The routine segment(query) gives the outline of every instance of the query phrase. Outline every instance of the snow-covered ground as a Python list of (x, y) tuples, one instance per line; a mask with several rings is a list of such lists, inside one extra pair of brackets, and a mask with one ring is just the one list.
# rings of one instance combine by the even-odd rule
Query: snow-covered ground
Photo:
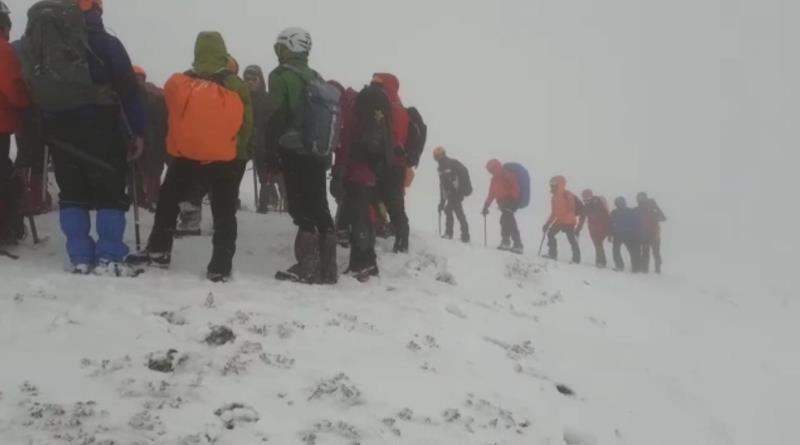
[[(21, 260), (0, 259), (0, 441), (3, 445), (172, 444), (579, 444), (800, 444), (796, 423), (798, 310), (796, 302), (767, 296), (729, 293), (680, 276), (635, 276), (552, 262), (436, 239), (432, 234), (414, 233), (411, 255), (391, 255), (388, 242), (380, 245), (381, 278), (363, 285), (345, 277), (336, 287), (313, 287), (275, 282), (271, 277), (278, 268), (288, 266), (294, 230), (286, 216), (241, 213), (235, 282), (212, 285), (202, 278), (211, 249), (208, 237), (177, 240), (172, 271), (150, 271), (136, 280), (73, 276), (63, 273), (63, 248), (54, 213), (39, 219), (42, 231), (52, 235), (48, 244), (18, 248)], [(145, 235), (151, 218), (146, 214)]]

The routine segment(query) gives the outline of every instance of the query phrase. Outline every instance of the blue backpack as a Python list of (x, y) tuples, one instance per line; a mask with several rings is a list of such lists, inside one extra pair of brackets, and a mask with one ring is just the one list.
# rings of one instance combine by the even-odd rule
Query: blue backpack
[(520, 191), (519, 209), (527, 208), (530, 204), (531, 198), (531, 184), (530, 175), (527, 169), (519, 163), (508, 163), (504, 165), (504, 169), (513, 173), (517, 180)]

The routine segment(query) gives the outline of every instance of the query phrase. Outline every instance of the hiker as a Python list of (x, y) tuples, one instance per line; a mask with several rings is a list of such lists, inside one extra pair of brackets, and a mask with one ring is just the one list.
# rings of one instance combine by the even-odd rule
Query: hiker
[(548, 241), (548, 254), (544, 257), (555, 260), (558, 259), (556, 236), (561, 232), (565, 233), (572, 249), (572, 264), (579, 264), (581, 260), (580, 250), (575, 231), (578, 217), (582, 203), (571, 192), (566, 189), (567, 182), (565, 177), (561, 176), (554, 176), (550, 182), (550, 187), (552, 195), (551, 204), (551, 213), (547, 221), (543, 227), (543, 232), (547, 233)]
[(192, 69), (182, 74), (174, 74), (167, 82), (164, 89), (169, 119), (168, 152), (173, 157), (162, 185), (153, 227), (146, 249), (130, 258), (131, 263), (138, 265), (145, 264), (165, 268), (169, 268), (180, 203), (199, 182), (207, 184), (211, 199), (211, 210), (214, 223), (213, 252), (207, 268), (206, 278), (213, 282), (228, 282), (231, 277), (238, 233), (236, 214), (240, 185), (248, 158), (249, 140), (253, 126), (250, 93), (243, 80), (227, 69), (228, 53), (223, 37), (217, 32), (200, 32), (196, 40)]
[(380, 175), (385, 173), (391, 160), (391, 142), (389, 117), (391, 112), (391, 105), (386, 95), (379, 86), (373, 84), (363, 88), (357, 95), (353, 89), (344, 90), (342, 102), (342, 119), (344, 124), (339, 147), (337, 151), (334, 179), (342, 185), (332, 185), (332, 189), (339, 197), (341, 204), (339, 227), (349, 231), (350, 260), (346, 273), (361, 282), (366, 282), (372, 277), (379, 275), (375, 246), (376, 235), (374, 203), (377, 195), (376, 186)]
[(654, 260), (655, 272), (660, 275), (662, 266), (661, 248), (661, 232), (660, 223), (666, 221), (666, 217), (654, 199), (649, 198), (646, 193), (642, 192), (637, 195), (637, 206), (636, 210), (641, 226), (641, 236), (640, 272), (649, 273), (650, 254), (651, 250)]
[(22, 181), (24, 175), (19, 171), (15, 169), (10, 157), (10, 136), (20, 129), (20, 119), (23, 112), (31, 103), (22, 76), (22, 68), (15, 52), (8, 41), (12, 25), (9, 8), (4, 2), (0, 1), (0, 244), (14, 244), (24, 236), (24, 227), (21, 222), (20, 208), (24, 185)]
[[(43, 2), (34, 4), (28, 12), (28, 27), (22, 41), (23, 71), (35, 105), (42, 111), (45, 138), (51, 147), (56, 180), (59, 186), (60, 220), (73, 273), (115, 276), (133, 276), (136, 271), (124, 262), (130, 250), (123, 240), (129, 201), (126, 191), (128, 161), (138, 158), (144, 149), (144, 111), (138, 84), (128, 55), (120, 40), (106, 32), (103, 22), (103, 0), (80, 0), (76, 2)], [(91, 237), (90, 210), (97, 210), (96, 223), (97, 241)], [(66, 47), (71, 51), (41, 51)], [(75, 54), (85, 59), (76, 64)], [(83, 46), (84, 38), (88, 41), (89, 51)]]
[[(331, 152), (338, 143), (333, 132), (339, 106), (338, 90), (324, 83), (318, 73), (309, 67), (308, 61), (313, 41), (308, 31), (298, 28), (288, 28), (280, 33), (273, 48), (280, 64), (269, 74), (269, 91), (275, 103), (276, 110), (268, 121), (267, 138), (268, 150), (278, 153), (278, 158), (285, 181), (289, 212), (298, 230), (294, 246), (297, 263), (287, 269), (276, 274), (276, 279), (309, 284), (335, 284), (338, 280), (338, 270), (336, 258), (337, 243), (334, 222), (329, 209), (326, 174), (331, 162)], [(309, 93), (316, 95), (324, 93), (325, 101), (308, 101)]]
[(587, 221), (589, 229), (590, 236), (595, 247), (596, 257), (595, 263), (598, 268), (603, 268), (607, 267), (607, 260), (604, 243), (610, 234), (610, 213), (607, 202), (604, 197), (594, 195), (593, 190), (587, 189), (582, 192), (582, 196), (584, 205), (576, 231), (579, 238), (581, 232)]
[(492, 159), (486, 164), (486, 169), (492, 176), (490, 188), (482, 213), (485, 218), (489, 213), (489, 206), (496, 200), (501, 213), (500, 223), (502, 240), (498, 250), (522, 254), (524, 249), (516, 220), (515, 213), (519, 207), (522, 194), (518, 179), (514, 173), (507, 169), (496, 159)]
[(407, 253), (409, 249), (409, 239), (410, 233), (409, 222), (405, 207), (405, 182), (407, 174), (408, 162), (406, 153), (409, 125), (409, 115), (400, 98), (399, 93), (400, 84), (398, 78), (392, 74), (386, 73), (375, 73), (372, 79), (372, 83), (381, 87), (388, 97), (391, 105), (391, 112), (390, 123), (392, 150), (392, 158), (390, 164), (380, 176), (378, 186), (381, 199), (385, 205), (394, 230), (395, 238), (394, 253)]
[(146, 121), (145, 125), (144, 150), (136, 164), (138, 169), (137, 185), (140, 193), (139, 206), (154, 212), (157, 205), (162, 174), (168, 159), (166, 146), (167, 136), (167, 111), (163, 90), (147, 80), (147, 72), (139, 66), (133, 66), (144, 98)]
[(625, 263), (621, 253), (621, 247), (623, 246), (628, 250), (632, 267), (632, 272), (637, 273), (640, 269), (640, 222), (638, 216), (634, 210), (628, 207), (626, 200), (622, 196), (615, 199), (615, 209), (610, 213), (611, 227), (611, 240), (613, 244), (613, 255), (615, 266), (615, 271), (625, 271)]
[(250, 91), (253, 108), (253, 115), (254, 123), (253, 134), (250, 141), (250, 150), (253, 161), (254, 176), (256, 174), (260, 188), (260, 194), (257, 190), (257, 213), (266, 214), (270, 203), (275, 201), (276, 190), (267, 160), (266, 125), (275, 108), (270, 95), (267, 91), (267, 86), (262, 69), (257, 65), (249, 65), (244, 72), (244, 80)]
[(446, 216), (444, 238), (453, 240), (454, 222), (454, 215), (458, 220), (461, 232), (461, 242), (470, 243), (470, 235), (468, 222), (463, 209), (463, 200), (472, 194), (472, 187), (468, 171), (462, 163), (455, 159), (448, 157), (446, 150), (442, 147), (437, 147), (434, 151), (434, 158), (437, 163), (440, 182), (440, 200), (438, 208), (439, 215), (444, 212)]

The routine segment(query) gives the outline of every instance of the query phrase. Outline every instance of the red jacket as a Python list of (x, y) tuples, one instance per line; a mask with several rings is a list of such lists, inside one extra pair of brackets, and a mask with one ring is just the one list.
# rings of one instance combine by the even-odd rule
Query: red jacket
[(610, 212), (605, 198), (601, 196), (593, 196), (585, 201), (582, 215), (581, 215), (578, 229), (580, 232), (588, 219), (589, 232), (593, 240), (605, 240), (610, 234)]
[(398, 78), (392, 74), (386, 73), (378, 73), (373, 75), (373, 82), (380, 84), (389, 98), (392, 108), (391, 127), (393, 148), (401, 148), (396, 151), (393, 161), (393, 165), (397, 167), (406, 167), (407, 163), (404, 152), (408, 139), (408, 132), (410, 120), (407, 111), (400, 98), (399, 93), (400, 84)]
[(520, 189), (515, 175), (511, 172), (503, 168), (502, 164), (497, 160), (491, 160), (487, 165), (487, 170), (492, 174), (492, 178), (489, 193), (483, 206), (487, 208), (496, 200), (501, 208), (513, 205), (520, 200), (521, 194)]
[(12, 47), (6, 39), (0, 36), (0, 133), (7, 134), (15, 133), (18, 129), (20, 124), (20, 113), (31, 104), (22, 76), (22, 71), (20, 63)]
[(562, 175), (554, 178), (557, 183), (557, 187), (555, 192), (552, 197), (551, 204), (551, 214), (547, 221), (547, 225), (553, 224), (570, 226), (574, 227), (577, 223), (576, 204), (577, 197), (566, 189), (566, 180)]

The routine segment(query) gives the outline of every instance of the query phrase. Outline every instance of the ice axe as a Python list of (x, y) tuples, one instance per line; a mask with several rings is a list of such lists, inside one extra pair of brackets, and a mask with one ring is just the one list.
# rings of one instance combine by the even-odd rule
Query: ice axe
[(541, 257), (544, 244), (546, 237), (548, 232), (552, 226), (551, 224), (549, 227), (548, 225), (547, 230), (543, 230), (542, 238), (539, 246), (538, 255), (539, 256)]

